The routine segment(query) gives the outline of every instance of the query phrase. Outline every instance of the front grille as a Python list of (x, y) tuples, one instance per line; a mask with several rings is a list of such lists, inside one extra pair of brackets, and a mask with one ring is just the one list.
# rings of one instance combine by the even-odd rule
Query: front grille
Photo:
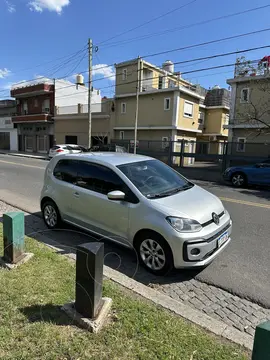
[(205, 241), (209, 243), (210, 242), (216, 239), (221, 235), (227, 230), (229, 229), (231, 225), (230, 226), (230, 222), (229, 224), (217, 233), (211, 237), (205, 240)]
[[(209, 225), (214, 222), (212, 218), (211, 220), (208, 221), (203, 224), (202, 223), (202, 227), (205, 227)], [(220, 219), (225, 213), (224, 211), (222, 212), (218, 215)]]

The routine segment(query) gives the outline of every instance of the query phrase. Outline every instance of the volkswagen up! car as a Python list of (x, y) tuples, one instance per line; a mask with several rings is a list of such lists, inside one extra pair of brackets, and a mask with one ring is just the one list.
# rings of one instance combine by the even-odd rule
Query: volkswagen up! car
[(46, 168), (41, 198), (41, 207), (44, 220), (49, 228), (54, 229), (63, 221), (128, 247), (135, 248), (141, 263), (149, 270), (156, 274), (163, 274), (168, 272), (172, 267), (183, 268), (206, 266), (227, 247), (231, 239), (232, 223), (230, 216), (221, 202), (217, 197), (189, 181), (173, 169), (158, 160), (148, 157), (123, 153), (107, 153), (72, 154), (58, 155), (51, 160)]

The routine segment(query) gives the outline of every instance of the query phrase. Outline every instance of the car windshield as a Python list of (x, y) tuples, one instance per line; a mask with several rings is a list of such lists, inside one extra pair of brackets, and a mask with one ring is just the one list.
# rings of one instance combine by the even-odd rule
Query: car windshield
[(186, 190), (194, 186), (191, 182), (188, 181), (178, 173), (163, 163), (157, 160), (148, 160), (139, 162), (131, 163), (118, 166), (118, 169), (122, 171), (127, 178), (134, 184), (143, 195), (149, 198), (159, 198), (169, 196), (174, 194), (178, 192)]

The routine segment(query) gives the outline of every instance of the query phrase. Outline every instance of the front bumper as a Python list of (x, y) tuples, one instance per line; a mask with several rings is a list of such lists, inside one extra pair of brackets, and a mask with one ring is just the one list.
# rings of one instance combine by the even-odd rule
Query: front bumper
[[(175, 268), (190, 268), (206, 266), (227, 247), (231, 240), (232, 222), (229, 217), (229, 220), (224, 222), (217, 231), (212, 231), (214, 225), (209, 225), (209, 229), (205, 230), (205, 236), (196, 238), (183, 240), (178, 238), (177, 245), (179, 246), (173, 246), (174, 264)], [(173, 241), (174, 245), (176, 245), (176, 241)], [(223, 237), (226, 236), (227, 240)], [(226, 240), (224, 243), (221, 242)]]

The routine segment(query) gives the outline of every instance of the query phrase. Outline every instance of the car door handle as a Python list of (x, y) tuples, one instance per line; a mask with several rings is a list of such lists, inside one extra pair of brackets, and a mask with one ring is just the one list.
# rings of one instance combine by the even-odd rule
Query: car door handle
[(74, 197), (78, 197), (77, 198), (79, 197), (79, 193), (78, 192), (74, 192), (76, 193), (73, 193)]

